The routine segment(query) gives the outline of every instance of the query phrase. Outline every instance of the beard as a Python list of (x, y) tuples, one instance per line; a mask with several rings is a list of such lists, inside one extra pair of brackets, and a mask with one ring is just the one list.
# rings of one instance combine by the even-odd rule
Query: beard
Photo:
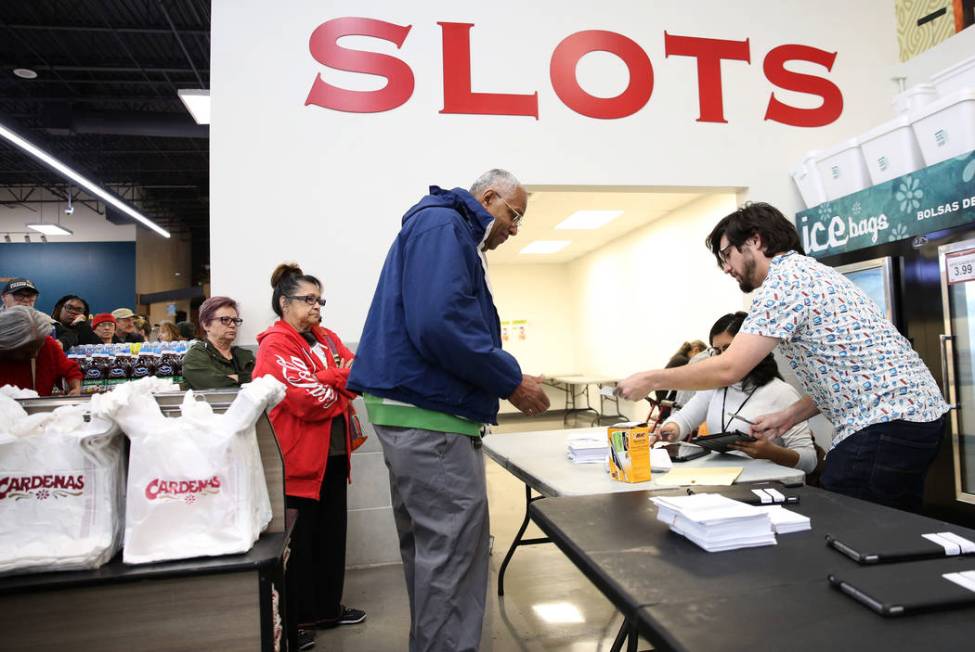
[(748, 294), (755, 290), (757, 286), (755, 282), (756, 262), (754, 257), (748, 257), (744, 262), (744, 266), (741, 278), (739, 282), (739, 287), (742, 292)]

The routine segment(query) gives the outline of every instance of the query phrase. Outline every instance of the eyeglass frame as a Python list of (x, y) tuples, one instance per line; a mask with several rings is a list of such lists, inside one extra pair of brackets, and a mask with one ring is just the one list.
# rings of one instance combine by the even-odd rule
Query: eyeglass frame
[(308, 294), (310, 295), (283, 295), (290, 300), (301, 300), (306, 305), (310, 307), (315, 305), (317, 303), (320, 307), (324, 307), (326, 304), (326, 299), (321, 297), (314, 299), (314, 295)]
[(214, 317), (214, 319), (220, 322), (223, 326), (228, 327), (232, 324), (239, 327), (244, 321), (242, 318), (236, 317), (231, 317), (224, 315), (226, 316)]
[(85, 310), (84, 305), (76, 307), (66, 303), (62, 307), (62, 309), (70, 313), (75, 314), (84, 314)]
[(495, 191), (496, 195), (513, 214), (512, 224), (516, 226), (520, 226), (523, 221), (525, 217), (524, 213), (520, 213), (511, 206), (504, 198), (501, 194)]
[(724, 265), (728, 264), (728, 257), (730, 254), (730, 250), (735, 247), (734, 243), (729, 243), (725, 248), (719, 249), (718, 256), (719, 261), (720, 265)]

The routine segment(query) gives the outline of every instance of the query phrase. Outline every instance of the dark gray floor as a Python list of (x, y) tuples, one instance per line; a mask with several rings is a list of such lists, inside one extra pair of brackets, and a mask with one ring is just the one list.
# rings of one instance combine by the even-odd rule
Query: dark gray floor
[[(615, 609), (554, 545), (549, 544), (519, 548), (508, 568), (505, 584), (506, 596), (502, 600), (497, 597), (497, 570), (524, 516), (524, 485), (492, 461), (487, 460), (487, 475), (494, 549), (491, 559), (491, 576), (481, 648), (482, 652), (589, 652), (609, 649), (622, 622)], [(409, 614), (401, 565), (348, 571), (346, 580), (345, 603), (368, 611), (368, 620), (363, 624), (318, 632), (316, 649), (321, 652), (401, 652), (407, 649)], [(518, 420), (501, 426), (495, 433), (560, 428), (560, 420)], [(533, 525), (525, 536), (543, 536)], [(649, 649), (649, 645), (641, 641), (640, 650)]]

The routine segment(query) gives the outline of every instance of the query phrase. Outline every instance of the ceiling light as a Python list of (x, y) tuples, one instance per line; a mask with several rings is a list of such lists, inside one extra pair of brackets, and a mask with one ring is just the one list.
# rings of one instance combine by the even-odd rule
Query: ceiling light
[(12, 240), (10, 234), (5, 234), (4, 239), (6, 243), (10, 243)]
[(551, 254), (560, 251), (570, 245), (572, 241), (566, 240), (537, 240), (532, 242), (520, 250), (519, 254)]
[(31, 240), (29, 235), (25, 234), (24, 237), (25, 244), (26, 243), (31, 243)]
[(46, 235), (42, 234), (41, 236), (41, 240), (43, 243), (47, 243), (48, 242), (47, 237)]
[(31, 69), (25, 68), (13, 68), (13, 74), (19, 78), (31, 80), (32, 79), (36, 79), (38, 76), (37, 72)]
[(600, 228), (604, 226), (619, 216), (623, 214), (623, 211), (617, 210), (583, 210), (575, 212), (554, 227), (561, 230), (592, 230)]
[(210, 91), (202, 89), (179, 89), (178, 95), (197, 124), (206, 125), (210, 124), (211, 108)]
[(72, 231), (59, 225), (51, 223), (35, 223), (33, 224), (27, 224), (26, 227), (35, 231), (48, 235), (55, 235), (64, 236), (73, 235)]
[(55, 170), (98, 197), (166, 238), (171, 237), (169, 232), (144, 216), (133, 208), (49, 154), (16, 134), (0, 124), (0, 136), (8, 140)]
[(550, 624), (563, 624), (584, 623), (585, 619), (580, 611), (574, 604), (567, 602), (557, 602), (557, 603), (535, 604), (532, 608), (536, 615), (541, 619)]

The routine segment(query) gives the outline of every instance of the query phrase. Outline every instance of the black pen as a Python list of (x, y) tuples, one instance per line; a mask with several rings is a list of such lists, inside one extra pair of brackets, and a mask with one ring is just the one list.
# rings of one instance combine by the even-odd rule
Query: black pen
[(727, 416), (731, 417), (732, 420), (737, 419), (742, 421), (747, 424), (751, 425), (755, 425), (753, 421), (739, 415), (730, 412), (726, 412)]

